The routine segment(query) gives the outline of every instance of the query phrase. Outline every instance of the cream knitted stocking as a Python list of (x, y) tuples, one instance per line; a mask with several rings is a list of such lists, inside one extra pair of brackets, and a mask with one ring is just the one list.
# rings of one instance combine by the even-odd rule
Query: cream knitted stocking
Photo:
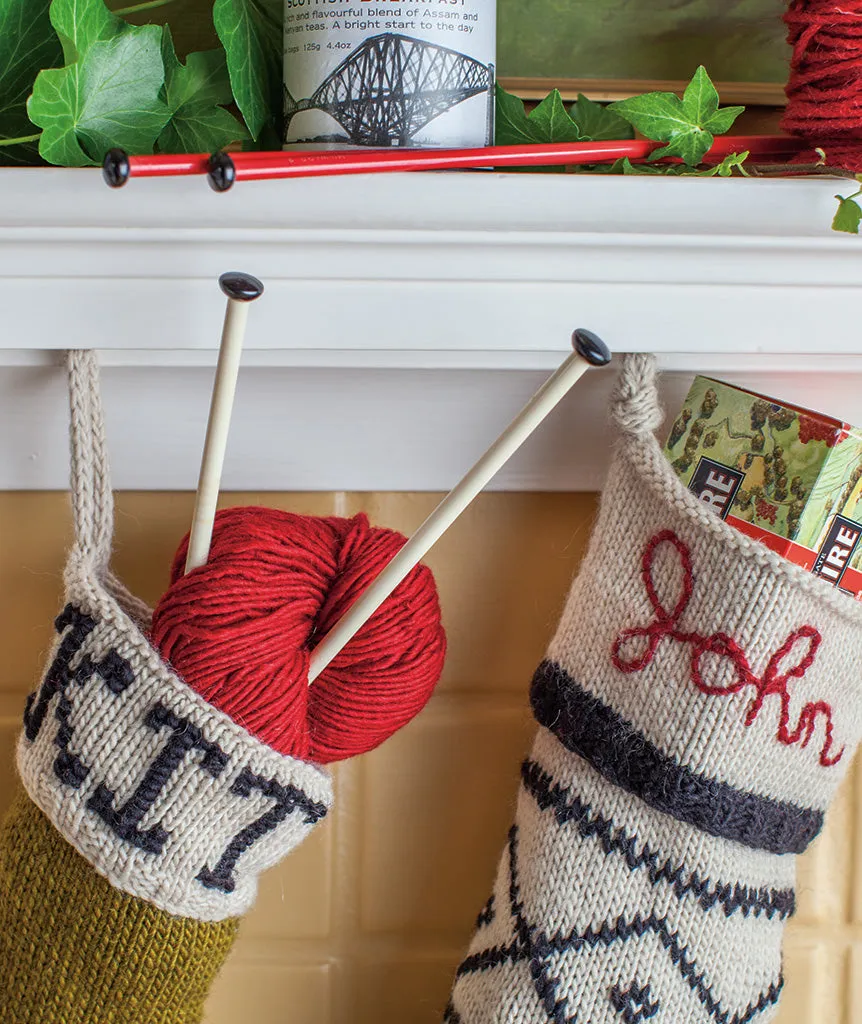
[(479, 917), (468, 955), (460, 966), (445, 1019), (450, 1024), (740, 1024), (772, 1020), (782, 987), (781, 943), (784, 924), (794, 910), (795, 859), (821, 830), (825, 810), (854, 753), (862, 726), (862, 606), (729, 527), (680, 485), (651, 433), (660, 423), (651, 357), (631, 356), (625, 361), (613, 407), (623, 437), (609, 477), (592, 543), (547, 656), (534, 677), (530, 699), (541, 729), (523, 770), (515, 820), (502, 857), (494, 891)]
[(113, 511), (95, 353), (72, 351), (69, 355), (73, 508), (76, 538), (64, 572), (66, 607), (55, 620), (56, 642), (45, 676), (27, 703), (16, 761), (24, 788), (0, 826), (0, 1023), (5, 1024), (200, 1024), (207, 992), (230, 950), (240, 918), (255, 902), (258, 875), (292, 850), (324, 818), (332, 802), (332, 782), (325, 769), (276, 752), (189, 687), (163, 661), (148, 640), (149, 610), (109, 572)]

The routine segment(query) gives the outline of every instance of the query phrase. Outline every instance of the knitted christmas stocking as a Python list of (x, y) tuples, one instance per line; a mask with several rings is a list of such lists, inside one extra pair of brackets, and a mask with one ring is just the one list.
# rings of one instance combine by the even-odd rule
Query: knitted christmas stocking
[(445, 1019), (450, 1024), (740, 1024), (773, 1019), (782, 987), (781, 944), (784, 924), (794, 911), (795, 859), (819, 833), (827, 806), (853, 755), (862, 727), (859, 668), (862, 663), (862, 605), (729, 527), (681, 485), (651, 434), (660, 422), (651, 358), (632, 355), (624, 365), (614, 404), (623, 436), (608, 480), (589, 552), (573, 586), (554, 640), (532, 683), (531, 700), (540, 731), (523, 769), (517, 809), (492, 895), (482, 911), (468, 955), (460, 966)]
[(325, 816), (332, 797), (329, 775), (317, 767), (277, 753), (194, 692), (166, 667), (145, 637), (150, 613), (108, 571), (112, 529), (112, 507), (94, 354), (70, 353), (72, 492), (76, 539), (65, 573), (66, 606), (56, 621), (57, 641), (41, 686), (28, 700), (18, 750), (18, 766), (25, 790), (0, 827), (0, 1021), (7, 1024), (194, 1024), (201, 1019), (204, 996), (233, 943), (239, 917), (254, 901), (258, 874), (284, 856)]

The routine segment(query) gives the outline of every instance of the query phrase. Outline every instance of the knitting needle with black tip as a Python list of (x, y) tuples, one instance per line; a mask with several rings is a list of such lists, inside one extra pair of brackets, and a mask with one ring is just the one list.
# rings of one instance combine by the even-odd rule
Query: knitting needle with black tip
[(608, 365), (612, 355), (603, 341), (589, 330), (577, 329), (572, 336), (573, 351), (537, 392), (498, 438), (444, 499), (323, 639), (311, 655), (308, 680), (311, 684), (418, 563), (499, 470), (563, 398), (589, 368)]
[(263, 283), (249, 274), (231, 272), (220, 275), (219, 284), (227, 299), (227, 303), (195, 504), (184, 573), (205, 564), (209, 556), (227, 440), (247, 320), (249, 304), (264, 293)]

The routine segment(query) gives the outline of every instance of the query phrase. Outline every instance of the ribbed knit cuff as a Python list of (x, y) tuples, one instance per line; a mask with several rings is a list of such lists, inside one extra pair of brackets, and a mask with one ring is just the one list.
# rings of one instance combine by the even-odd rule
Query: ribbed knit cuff
[(16, 799), (0, 827), (0, 1020), (5, 1024), (199, 1024), (206, 995), (234, 941), (238, 924), (234, 918), (214, 923), (172, 916), (143, 901), (116, 890), (75, 851), (23, 792)]
[(332, 798), (330, 778), (321, 768), (274, 752), (184, 684), (161, 660), (132, 621), (71, 561), (67, 574), (68, 605), (55, 622), (59, 640), (40, 689), (28, 700), (17, 763), (27, 792), (65, 838), (114, 886), (175, 915), (213, 921), (243, 914), (254, 901), (259, 873), (284, 857), (325, 816)]

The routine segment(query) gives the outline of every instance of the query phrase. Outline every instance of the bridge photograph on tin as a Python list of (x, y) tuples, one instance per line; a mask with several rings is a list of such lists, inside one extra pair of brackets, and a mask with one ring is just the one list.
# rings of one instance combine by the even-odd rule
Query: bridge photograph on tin
[(488, 142), (491, 141), (494, 79), (494, 65), (486, 65), (456, 50), (397, 33), (387, 32), (367, 38), (353, 49), (308, 98), (295, 99), (285, 87), (285, 142), (295, 117), (305, 111), (321, 111), (328, 114), (344, 131), (289, 139), (291, 143), (336, 143), (378, 147), (415, 146), (417, 134), (432, 121), (463, 102), (483, 93), (488, 94)]

